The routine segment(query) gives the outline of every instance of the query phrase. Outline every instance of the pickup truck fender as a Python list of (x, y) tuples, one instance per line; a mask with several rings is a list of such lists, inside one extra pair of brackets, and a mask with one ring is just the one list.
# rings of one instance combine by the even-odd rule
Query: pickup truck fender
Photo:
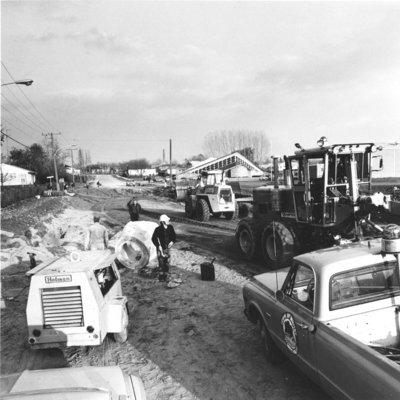
[[(265, 303), (265, 291), (263, 291), (255, 284), (253, 282), (246, 284), (243, 290), (245, 301), (245, 309), (244, 311), (247, 318), (255, 325), (260, 317), (265, 324), (268, 329), (269, 327), (269, 320), (270, 316), (267, 312), (263, 312), (260, 304)], [(252, 289), (252, 296), (255, 296), (250, 301), (248, 296), (246, 296), (246, 292), (249, 291), (250, 285)], [(272, 292), (270, 294), (272, 297)]]

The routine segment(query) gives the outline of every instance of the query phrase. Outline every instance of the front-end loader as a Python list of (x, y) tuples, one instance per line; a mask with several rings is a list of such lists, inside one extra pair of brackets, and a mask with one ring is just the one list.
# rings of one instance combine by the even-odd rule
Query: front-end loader
[(319, 147), (307, 150), (296, 144), (299, 150), (290, 156), (285, 156), (284, 184), (280, 186), (278, 176), (278, 161), (274, 158), (274, 185), (255, 188), (253, 192), (253, 215), (239, 221), (236, 230), (236, 239), (242, 256), (246, 259), (253, 259), (257, 253), (261, 253), (264, 261), (269, 268), (279, 268), (289, 264), (294, 255), (321, 248), (329, 247), (346, 240), (353, 241), (366, 236), (377, 236), (383, 230), (370, 220), (370, 213), (377, 206), (387, 207), (388, 199), (381, 193), (371, 194), (372, 154), (381, 149), (372, 143), (360, 143), (327, 145), (325, 137), (320, 139)]
[(238, 206), (231, 186), (227, 185), (223, 179), (223, 172), (218, 170), (203, 172), (199, 184), (194, 188), (188, 188), (185, 198), (185, 215), (189, 218), (195, 218), (201, 221), (205, 222), (209, 220), (211, 215), (217, 218), (222, 215), (229, 220), (236, 219), (238, 214)]

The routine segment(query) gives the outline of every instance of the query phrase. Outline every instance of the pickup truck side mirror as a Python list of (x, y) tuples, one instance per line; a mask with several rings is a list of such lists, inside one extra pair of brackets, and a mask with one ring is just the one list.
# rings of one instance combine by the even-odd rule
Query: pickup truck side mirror
[(278, 290), (275, 295), (275, 296), (278, 301), (282, 301), (284, 297), (284, 294), (282, 290)]

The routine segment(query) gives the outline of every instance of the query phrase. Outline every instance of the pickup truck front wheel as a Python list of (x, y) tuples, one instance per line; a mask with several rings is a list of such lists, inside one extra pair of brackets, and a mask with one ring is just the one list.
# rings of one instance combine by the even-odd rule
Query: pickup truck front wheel
[(282, 361), (283, 355), (279, 349), (273, 341), (269, 332), (264, 322), (259, 318), (257, 322), (258, 327), (261, 336), (266, 357), (269, 362), (276, 364)]

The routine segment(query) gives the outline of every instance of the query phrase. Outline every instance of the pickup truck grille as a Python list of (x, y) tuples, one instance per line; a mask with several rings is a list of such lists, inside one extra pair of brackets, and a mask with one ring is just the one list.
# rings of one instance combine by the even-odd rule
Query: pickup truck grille
[(74, 286), (72, 287), (65, 287), (42, 289), (41, 295), (42, 297), (42, 303), (44, 322), (44, 328), (54, 328), (79, 327), (84, 325), (82, 299), (80, 286)]

